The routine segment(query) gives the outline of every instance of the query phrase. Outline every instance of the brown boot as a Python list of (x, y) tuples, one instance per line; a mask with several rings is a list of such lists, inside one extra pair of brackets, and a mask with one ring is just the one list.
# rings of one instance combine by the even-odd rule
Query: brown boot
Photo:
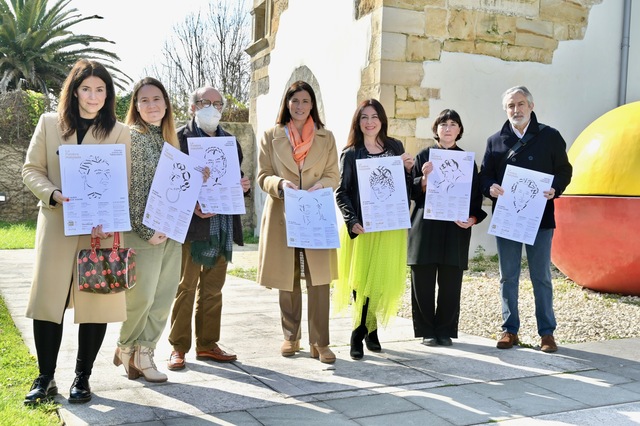
[(496, 347), (500, 349), (509, 349), (518, 344), (519, 342), (517, 334), (515, 334), (511, 333), (506, 331), (502, 333), (501, 337), (498, 341)]
[(546, 335), (541, 337), (541, 351), (545, 352), (546, 353), (551, 353), (555, 352), (559, 349), (558, 348), (553, 335)]
[(134, 353), (134, 347), (117, 347), (114, 354), (113, 362), (115, 366), (123, 365), (128, 376), (129, 370), (129, 366), (130, 360)]

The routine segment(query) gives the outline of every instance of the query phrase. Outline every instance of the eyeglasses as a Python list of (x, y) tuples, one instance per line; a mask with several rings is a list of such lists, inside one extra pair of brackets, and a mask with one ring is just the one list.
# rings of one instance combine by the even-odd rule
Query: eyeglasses
[(205, 99), (201, 99), (196, 101), (196, 105), (200, 105), (202, 108), (206, 108), (211, 106), (213, 105), (216, 109), (220, 110), (224, 107), (224, 103), (219, 101), (212, 102), (209, 100)]

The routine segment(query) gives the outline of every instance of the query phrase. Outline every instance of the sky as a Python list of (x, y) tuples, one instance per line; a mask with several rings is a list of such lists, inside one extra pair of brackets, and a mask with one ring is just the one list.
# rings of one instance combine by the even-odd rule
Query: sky
[(144, 68), (160, 62), (162, 46), (172, 33), (172, 29), (176, 24), (180, 24), (189, 13), (196, 12), (201, 8), (205, 12), (208, 4), (208, 0), (185, 0), (166, 2), (154, 0), (72, 0), (68, 7), (77, 9), (82, 16), (100, 15), (105, 19), (99, 20), (88, 20), (70, 28), (76, 34), (87, 34), (103, 37), (117, 44), (95, 44), (120, 56), (121, 62), (113, 64), (135, 81), (145, 76)]

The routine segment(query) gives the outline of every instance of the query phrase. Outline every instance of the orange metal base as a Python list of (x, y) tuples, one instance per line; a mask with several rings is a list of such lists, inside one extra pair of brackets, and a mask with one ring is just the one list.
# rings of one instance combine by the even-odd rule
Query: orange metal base
[(601, 292), (640, 296), (640, 222), (637, 217), (640, 210), (640, 197), (569, 196), (564, 195), (555, 201), (555, 214), (557, 226), (554, 235), (552, 249), (552, 261), (563, 273), (581, 286)]

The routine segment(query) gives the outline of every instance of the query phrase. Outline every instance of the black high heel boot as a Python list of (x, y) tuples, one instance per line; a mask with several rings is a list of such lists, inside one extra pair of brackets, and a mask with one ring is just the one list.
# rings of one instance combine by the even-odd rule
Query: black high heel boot
[(354, 330), (353, 330), (350, 341), (350, 354), (351, 358), (355, 360), (359, 360), (363, 358), (364, 354), (363, 343), (363, 338), (367, 335), (367, 331), (366, 326), (360, 325)]
[(377, 329), (370, 333), (366, 335), (365, 335), (364, 339), (366, 344), (367, 349), (373, 352), (379, 352), (382, 350), (380, 342), (377, 333)]
[(74, 380), (70, 389), (69, 403), (84, 403), (90, 401), (92, 397), (91, 390), (89, 382), (89, 376), (82, 372), (76, 374), (76, 376)]

